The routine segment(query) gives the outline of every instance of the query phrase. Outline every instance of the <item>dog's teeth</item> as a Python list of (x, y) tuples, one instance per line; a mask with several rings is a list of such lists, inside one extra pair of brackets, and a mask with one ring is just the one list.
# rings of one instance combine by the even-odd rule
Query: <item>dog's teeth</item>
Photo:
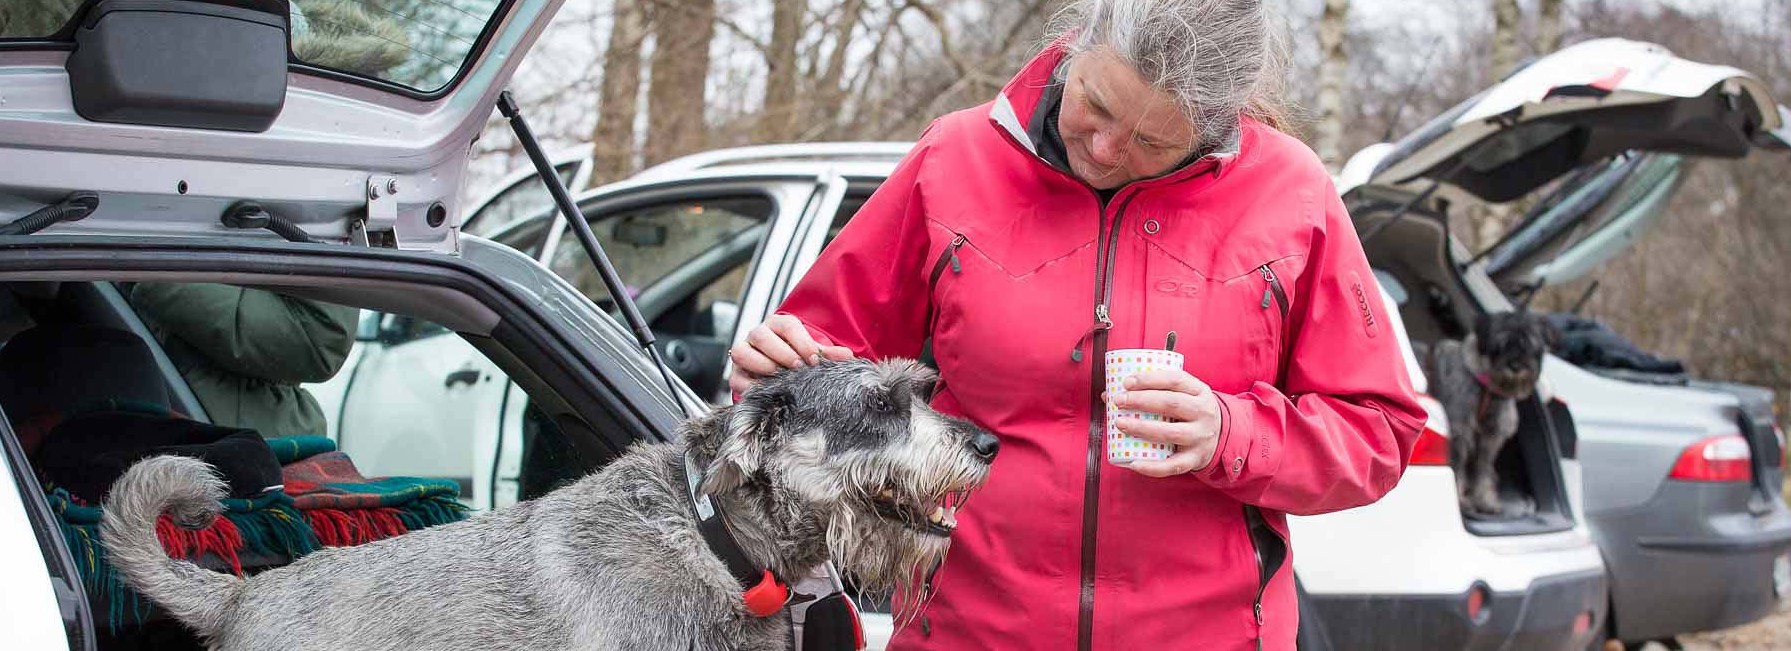
[(942, 523), (945, 517), (945, 509), (942, 507), (935, 507), (934, 511), (928, 516), (928, 520), (936, 524)]

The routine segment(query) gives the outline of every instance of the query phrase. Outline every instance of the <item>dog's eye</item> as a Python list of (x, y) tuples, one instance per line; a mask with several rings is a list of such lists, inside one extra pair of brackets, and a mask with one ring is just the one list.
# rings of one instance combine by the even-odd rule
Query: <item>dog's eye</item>
[(871, 396), (870, 401), (870, 410), (877, 412), (886, 413), (894, 411), (894, 404), (887, 395), (879, 393)]

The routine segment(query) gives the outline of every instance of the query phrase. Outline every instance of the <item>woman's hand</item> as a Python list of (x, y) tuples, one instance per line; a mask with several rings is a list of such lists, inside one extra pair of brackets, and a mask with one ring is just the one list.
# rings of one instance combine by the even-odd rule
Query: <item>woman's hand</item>
[(1117, 418), (1114, 425), (1124, 434), (1153, 442), (1177, 445), (1177, 451), (1164, 460), (1136, 460), (1125, 466), (1146, 476), (1163, 477), (1182, 474), (1205, 467), (1213, 457), (1221, 424), (1220, 406), (1217, 398), (1205, 383), (1180, 369), (1139, 373), (1126, 379), (1123, 394), (1103, 396), (1117, 407), (1158, 414), (1173, 422), (1157, 422), (1128, 417)]
[(816, 342), (797, 318), (786, 314), (775, 314), (751, 330), (745, 339), (727, 352), (734, 366), (729, 378), (729, 388), (736, 393), (743, 392), (760, 379), (786, 368), (795, 368), (818, 363), (824, 358), (837, 361), (850, 359), (854, 356), (850, 349), (840, 346), (824, 346)]

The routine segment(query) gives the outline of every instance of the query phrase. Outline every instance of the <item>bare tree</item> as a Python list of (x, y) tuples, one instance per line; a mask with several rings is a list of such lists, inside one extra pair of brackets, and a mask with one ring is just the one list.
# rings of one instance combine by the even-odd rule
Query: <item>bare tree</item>
[(645, 165), (652, 165), (706, 148), (708, 131), (705, 126), (706, 92), (710, 61), (710, 44), (714, 37), (716, 5), (714, 0), (656, 0), (651, 7), (654, 48), (651, 58), (647, 132), (643, 155)]
[(614, 12), (608, 47), (605, 53), (600, 94), (598, 100), (598, 118), (591, 138), (594, 180), (604, 182), (623, 179), (634, 171), (635, 120), (637, 116), (641, 66), (641, 47), (646, 31), (644, 10), (637, 0), (614, 0)]
[(1543, 55), (1560, 49), (1563, 43), (1562, 18), (1564, 0), (1539, 0), (1537, 30), (1535, 48), (1537, 55)]
[(1319, 78), (1319, 90), (1317, 99), (1318, 119), (1316, 151), (1328, 168), (1335, 172), (1341, 167), (1345, 154), (1343, 147), (1344, 130), (1343, 97), (1345, 78), (1348, 71), (1348, 57), (1345, 45), (1349, 0), (1325, 0), (1319, 31), (1319, 38), (1322, 61)]
[(763, 108), (758, 119), (757, 138), (762, 142), (788, 141), (794, 134), (797, 111), (798, 48), (802, 35), (802, 20), (807, 4), (806, 0), (773, 0), (772, 29), (771, 39), (766, 49), (767, 77)]
[(1519, 61), (1519, 27), (1521, 13), (1518, 0), (1493, 0), (1494, 29), (1492, 71), (1494, 79), (1502, 78), (1513, 70)]

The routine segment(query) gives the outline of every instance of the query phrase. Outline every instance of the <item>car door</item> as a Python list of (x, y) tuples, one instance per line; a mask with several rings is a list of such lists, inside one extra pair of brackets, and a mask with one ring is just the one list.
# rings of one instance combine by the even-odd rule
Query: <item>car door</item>
[[(806, 217), (824, 203), (827, 184), (812, 177), (770, 176), (732, 176), (631, 187), (585, 201), (581, 210), (656, 337), (659, 352), (676, 374), (704, 397), (725, 398), (725, 350), (753, 323), (744, 315), (761, 314), (773, 303), (770, 289), (789, 254), (790, 246)], [(545, 248), (541, 261), (607, 312), (616, 307), (599, 274), (575, 236), (561, 223)]]
[(444, 327), (403, 316), (384, 314), (372, 339), (356, 342), (365, 348), (347, 381), (335, 435), (340, 449), (356, 459), (389, 474), (453, 480), (461, 486), (461, 498), (468, 502), (487, 493), (475, 491), (475, 477), (488, 476), (492, 461), (488, 451), (494, 447), (500, 422), (500, 412), (510, 388), (508, 377), (489, 359)]

